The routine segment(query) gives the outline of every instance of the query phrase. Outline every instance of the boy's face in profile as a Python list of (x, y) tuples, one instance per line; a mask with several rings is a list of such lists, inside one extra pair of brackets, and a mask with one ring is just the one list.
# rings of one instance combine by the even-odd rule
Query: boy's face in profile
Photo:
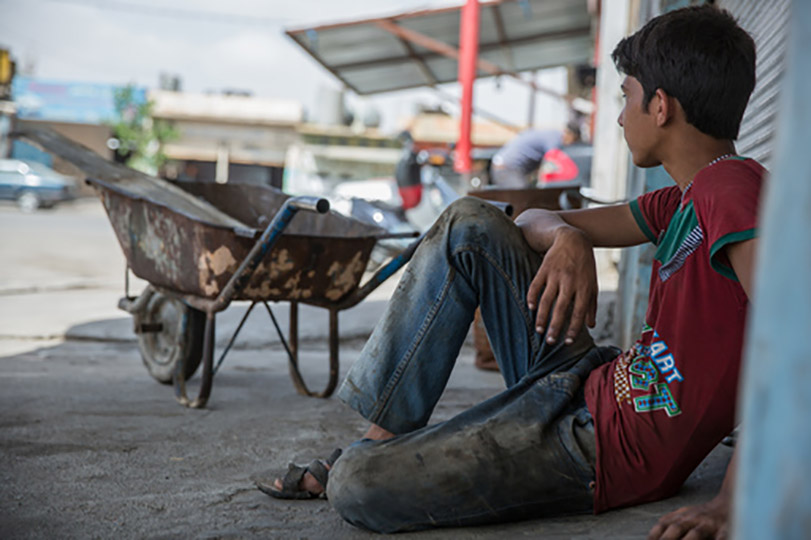
[(621, 85), (624, 101), (624, 106), (618, 118), (618, 123), (623, 129), (625, 139), (631, 153), (635, 165), (641, 167), (652, 167), (661, 164), (660, 160), (656, 157), (654, 152), (659, 133), (656, 123), (656, 116), (651, 112), (659, 98), (654, 95), (646, 110), (643, 106), (643, 88), (637, 79), (627, 75)]

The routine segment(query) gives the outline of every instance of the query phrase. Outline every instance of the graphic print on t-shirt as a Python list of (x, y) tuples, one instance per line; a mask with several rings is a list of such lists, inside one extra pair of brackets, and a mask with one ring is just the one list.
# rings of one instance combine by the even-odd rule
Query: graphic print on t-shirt
[(666, 231), (658, 244), (655, 257), (661, 264), (658, 273), (661, 281), (665, 282), (683, 266), (687, 258), (695, 252), (701, 244), (704, 238), (704, 233), (696, 217), (692, 200), (684, 208), (675, 213)]
[(672, 353), (668, 352), (668, 346), (655, 330), (646, 324), (643, 329), (642, 338), (616, 361), (614, 369), (614, 391), (617, 402), (632, 404), (636, 413), (647, 413), (662, 410), (670, 417), (679, 415), (682, 411), (671, 390), (670, 385), (685, 380), (676, 365), (676, 360)]

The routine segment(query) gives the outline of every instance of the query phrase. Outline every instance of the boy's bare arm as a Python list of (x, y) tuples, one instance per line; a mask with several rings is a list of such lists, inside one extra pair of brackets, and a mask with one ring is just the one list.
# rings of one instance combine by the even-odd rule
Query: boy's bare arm
[[(738, 451), (736, 449), (730, 462), (719, 494), (709, 502), (699, 505), (681, 508), (662, 517), (649, 533), (648, 540), (670, 540), (694, 538), (726, 538), (728, 534), (728, 522), (731, 510)], [(726, 254), (737, 277), (747, 295), (751, 299), (754, 275), (754, 266), (758, 240), (754, 239), (729, 245), (726, 249)]]
[(522, 229), (530, 245), (538, 252), (545, 252), (552, 246), (555, 231), (562, 225), (567, 225), (578, 229), (587, 235), (594, 247), (625, 247), (644, 243), (647, 239), (635, 221), (628, 203), (603, 207), (564, 211), (553, 211), (538, 209), (528, 209), (516, 218), (516, 222)]
[(557, 340), (560, 330), (565, 326), (567, 315), (571, 307), (571, 315), (565, 339), (570, 343), (582, 328), (584, 322), (589, 326), (594, 326), (596, 314), (597, 283), (593, 247), (620, 247), (640, 244), (647, 240), (634, 219), (628, 204), (590, 209), (559, 212), (535, 209), (524, 211), (516, 220), (531, 248), (546, 255), (528, 290), (527, 302), (530, 309), (537, 309), (536, 328), (539, 333), (543, 332), (548, 322), (547, 340), (551, 342)]

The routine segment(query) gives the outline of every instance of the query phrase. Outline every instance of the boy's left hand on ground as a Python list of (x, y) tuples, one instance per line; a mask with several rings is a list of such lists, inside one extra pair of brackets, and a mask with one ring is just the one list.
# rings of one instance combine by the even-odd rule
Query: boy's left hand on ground
[(675, 540), (726, 539), (728, 535), (728, 504), (720, 498), (716, 498), (704, 504), (681, 508), (662, 517), (649, 533), (648, 540)]

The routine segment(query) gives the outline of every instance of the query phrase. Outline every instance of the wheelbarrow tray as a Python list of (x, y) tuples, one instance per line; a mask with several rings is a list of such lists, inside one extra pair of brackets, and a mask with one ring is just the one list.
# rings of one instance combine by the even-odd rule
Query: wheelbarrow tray
[[(272, 187), (248, 185), (225, 185), (185, 182), (177, 184), (190, 194), (210, 204), (240, 223), (236, 226), (213, 223), (108, 182), (88, 178), (99, 194), (130, 268), (135, 275), (159, 287), (173, 292), (211, 299), (217, 296), (248, 254), (264, 228), (289, 197)], [(274, 246), (260, 262), (245, 286), (234, 296), (233, 300), (269, 301), (293, 301), (325, 307), (338, 303), (358, 287), (377, 239), (388, 236), (385, 230), (333, 213), (318, 215), (305, 212), (292, 221)]]

